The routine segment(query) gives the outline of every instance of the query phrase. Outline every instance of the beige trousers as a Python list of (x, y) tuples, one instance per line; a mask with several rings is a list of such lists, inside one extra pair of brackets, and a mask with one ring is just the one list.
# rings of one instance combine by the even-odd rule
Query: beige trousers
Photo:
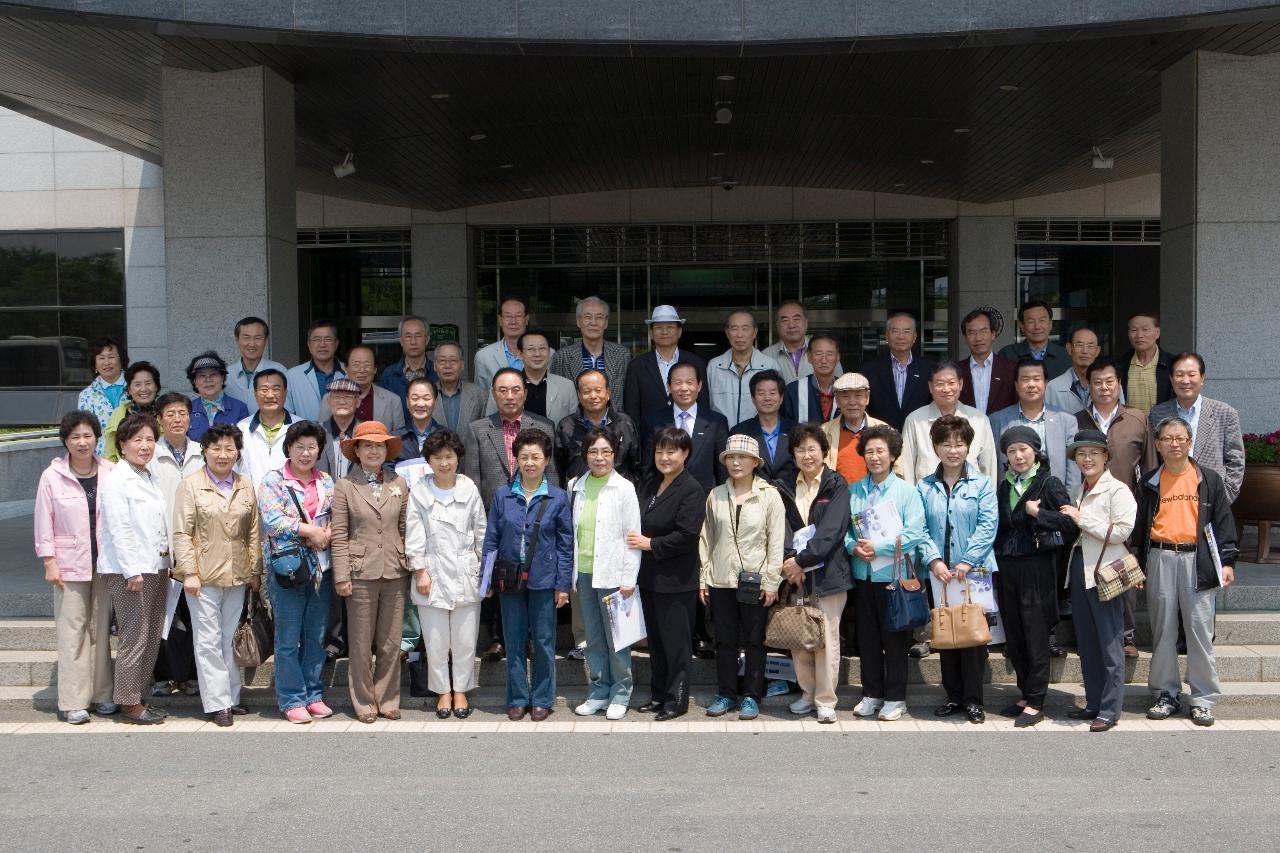
[(401, 680), (400, 646), (408, 578), (403, 577), (394, 579), (354, 580), (347, 606), (350, 693), (356, 714), (383, 713), (399, 709)]
[(113, 678), (109, 634), (111, 605), (106, 576), (95, 573), (91, 581), (64, 582), (65, 590), (54, 589), (54, 599), (58, 660), (58, 707), (60, 711), (86, 710), (93, 704), (112, 703)]
[(823, 648), (815, 652), (793, 649), (792, 654), (798, 682), (804, 697), (823, 708), (835, 708), (837, 701), (836, 689), (841, 661), (839, 626), (848, 593), (841, 592), (835, 594), (817, 597), (816, 606), (824, 613), (825, 631), (825, 642)]

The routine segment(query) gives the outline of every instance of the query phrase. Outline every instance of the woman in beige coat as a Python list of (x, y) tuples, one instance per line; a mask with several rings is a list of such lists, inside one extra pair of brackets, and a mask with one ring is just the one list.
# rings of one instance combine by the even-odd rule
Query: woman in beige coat
[[(398, 458), (402, 440), (390, 434), (379, 420), (359, 424), (352, 438), (342, 442), (341, 451), (353, 464), (346, 477), (337, 481), (333, 503), (332, 566), (335, 593), (348, 599), (349, 686), (356, 716), (361, 723), (372, 723), (379, 717), (400, 720), (400, 645), (408, 575), (405, 554), (406, 513), (409, 491), (403, 478), (385, 466), (386, 460)], [(376, 665), (370, 650), (376, 648)]]
[(243, 611), (246, 587), (256, 595), (263, 569), (258, 502), (252, 481), (234, 471), (242, 445), (242, 433), (232, 424), (215, 424), (204, 433), (200, 442), (205, 460), (204, 470), (179, 482), (175, 497), (172, 530), (175, 559), (172, 576), (182, 582), (191, 619), (197, 672), (203, 708), (218, 726), (232, 726), (233, 716), (249, 712), (240, 700), (242, 682), (233, 647), (234, 634)]

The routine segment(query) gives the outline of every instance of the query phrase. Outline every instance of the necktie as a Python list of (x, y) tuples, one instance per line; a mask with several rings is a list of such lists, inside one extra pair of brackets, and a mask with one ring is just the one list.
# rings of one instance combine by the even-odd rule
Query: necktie
[(691, 417), (688, 412), (681, 412), (680, 416), (681, 421), (680, 428), (688, 434), (692, 438), (692, 428)]

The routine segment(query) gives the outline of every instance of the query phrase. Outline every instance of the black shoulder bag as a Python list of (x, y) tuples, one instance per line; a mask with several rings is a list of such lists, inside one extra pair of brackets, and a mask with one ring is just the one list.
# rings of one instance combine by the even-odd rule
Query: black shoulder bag
[(500, 594), (509, 594), (524, 591), (528, 587), (529, 571), (535, 554), (543, 517), (551, 500), (548, 495), (540, 506), (532, 534), (532, 540), (526, 552), (525, 561), (519, 562), (498, 559), (494, 564), (494, 582)]

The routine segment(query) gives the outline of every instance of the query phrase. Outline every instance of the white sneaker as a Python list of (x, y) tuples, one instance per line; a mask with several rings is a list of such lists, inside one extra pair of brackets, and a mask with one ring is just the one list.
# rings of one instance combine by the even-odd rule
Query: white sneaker
[(906, 711), (906, 703), (902, 701), (891, 701), (885, 703), (879, 714), (878, 720), (883, 721), (895, 721), (900, 719)]
[(872, 698), (863, 698), (853, 710), (854, 715), (860, 717), (872, 717), (876, 715), (885, 704), (884, 699)]
[(585, 716), (590, 716), (595, 714), (602, 710), (605, 710), (609, 705), (608, 700), (601, 700), (589, 699), (584, 702), (575, 708), (574, 714)]
[(628, 709), (627, 705), (619, 703), (611, 703), (607, 705), (606, 716), (606, 720), (615, 721), (623, 719)]
[(819, 706), (815, 708), (818, 723), (835, 723), (837, 718), (835, 708), (831, 707), (823, 707)]
[(795, 715), (806, 715), (814, 712), (816, 706), (812, 700), (802, 697), (789, 704), (789, 712)]

